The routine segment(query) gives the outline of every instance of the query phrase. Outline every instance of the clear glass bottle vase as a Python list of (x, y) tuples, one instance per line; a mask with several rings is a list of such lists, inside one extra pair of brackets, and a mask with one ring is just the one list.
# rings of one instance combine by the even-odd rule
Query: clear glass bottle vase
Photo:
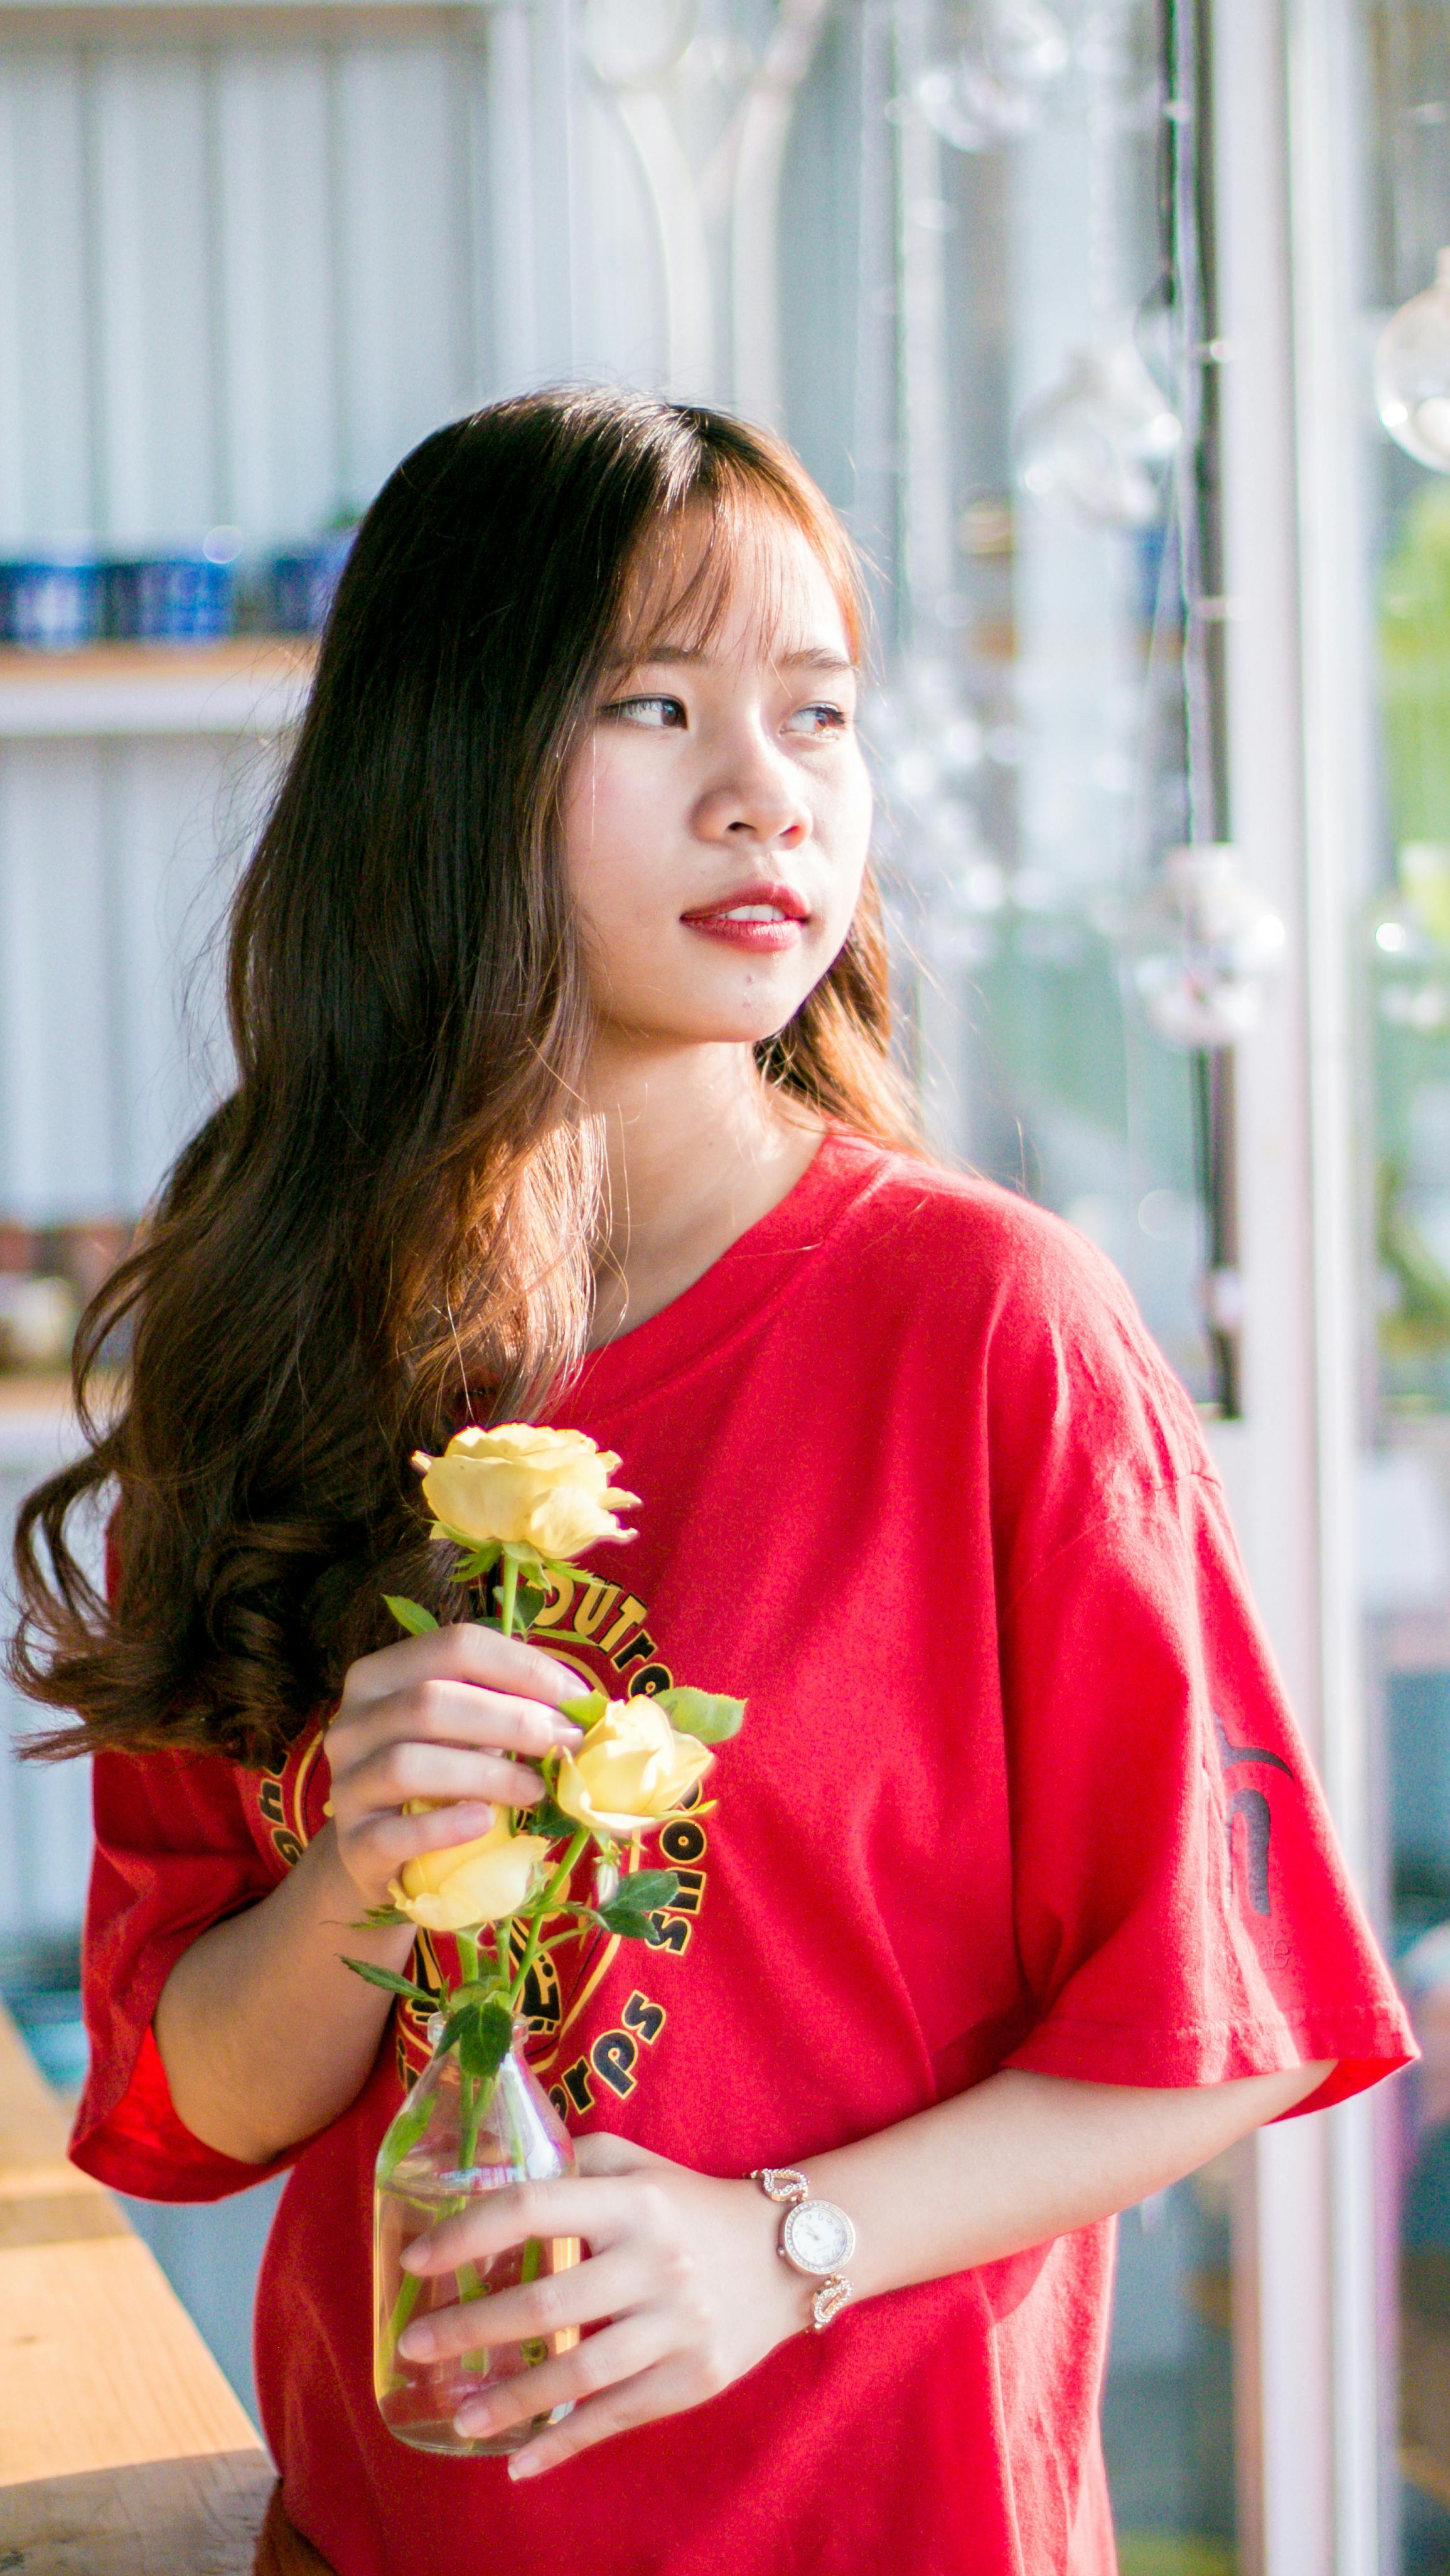
[[(494, 2344), (487, 2339), (487, 2302), (493, 2292), (571, 2267), (581, 2259), (578, 2238), (534, 2239), (490, 2259), (425, 2279), (402, 2268), (401, 2255), (417, 2236), (486, 2195), (522, 2180), (551, 2180), (575, 2171), (570, 2137), (523, 2057), (523, 2024), (516, 2024), (513, 2047), (492, 2079), (470, 2078), (462, 2070), (457, 2045), (443, 2045), (445, 2019), (440, 2013), (428, 2027), (435, 2054), (383, 2138), (375, 2170), (374, 2292), (375, 2296), (374, 2383), (379, 2409), (391, 2433), (414, 2448), (460, 2456), (509, 2452), (522, 2446), (545, 2419), (542, 2414), (488, 2438), (467, 2438), (454, 2431), (454, 2418), (467, 2400), (573, 2346), (579, 2337), (572, 2327), (542, 2338)], [(480, 2304), (479, 2346), (445, 2362), (408, 2361), (398, 2350), (399, 2337), (414, 2317), (473, 2300)]]

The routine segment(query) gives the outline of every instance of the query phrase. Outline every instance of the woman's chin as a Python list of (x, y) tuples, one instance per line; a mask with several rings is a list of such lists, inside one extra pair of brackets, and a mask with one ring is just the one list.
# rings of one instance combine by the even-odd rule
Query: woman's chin
[(626, 1024), (612, 1019), (604, 1023), (599, 1034), (607, 1045), (624, 1051), (655, 1054), (726, 1047), (757, 1048), (773, 1039), (793, 1015), (796, 1003), (779, 1010), (757, 1014), (747, 1020), (720, 1015), (672, 1016), (667, 1020), (653, 1019)]
[(632, 1032), (652, 1042), (678, 1046), (761, 1045), (777, 1035), (798, 1010), (819, 979), (815, 973), (801, 974), (799, 959), (790, 961), (794, 971), (771, 973), (766, 961), (752, 960), (747, 972), (710, 982), (714, 987), (701, 990), (701, 980), (681, 975), (625, 997), (617, 990), (601, 1003), (604, 1023), (623, 1034)]

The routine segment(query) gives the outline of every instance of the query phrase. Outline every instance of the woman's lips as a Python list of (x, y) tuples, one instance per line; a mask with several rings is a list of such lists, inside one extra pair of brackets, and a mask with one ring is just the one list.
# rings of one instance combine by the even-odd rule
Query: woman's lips
[(779, 952), (799, 944), (809, 909), (793, 889), (769, 889), (736, 896), (731, 902), (681, 916), (686, 927), (726, 944), (757, 951)]

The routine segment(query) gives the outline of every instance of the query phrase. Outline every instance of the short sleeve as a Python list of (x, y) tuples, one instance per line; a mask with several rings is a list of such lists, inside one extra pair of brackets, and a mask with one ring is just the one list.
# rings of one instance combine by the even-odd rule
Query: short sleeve
[[(1016, 1936), (1036, 2019), (1009, 2062), (1026, 2070), (1134, 2086), (1201, 2086), (1334, 2058), (1336, 2071), (1299, 2109), (1321, 2108), (1378, 2080), (1417, 2054), (1406, 2017), (1350, 1881), (1317, 1783), (1250, 1603), (1219, 1487), (1206, 1458), (1165, 1480), (1147, 1479), (1046, 1558), (1003, 1611), (1003, 1671), (1013, 1818)], [(1173, 1439), (1182, 1461), (1186, 1433), (1180, 1416)]]
[(83, 1998), (91, 2061), (69, 2148), (73, 2161), (107, 2185), (145, 2199), (207, 2201), (250, 2187), (292, 2160), (260, 2166), (235, 2161), (195, 2139), (176, 2114), (151, 2025), (157, 2002), (172, 1967), (192, 1941), (212, 1924), (255, 1903), (278, 1882), (249, 1830), (238, 1775), (221, 1757), (103, 1752), (94, 1759), (95, 1844), (83, 1953)]

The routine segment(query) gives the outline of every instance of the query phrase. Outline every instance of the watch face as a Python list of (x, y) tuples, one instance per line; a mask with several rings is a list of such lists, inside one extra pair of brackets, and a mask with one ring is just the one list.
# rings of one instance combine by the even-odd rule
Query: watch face
[(790, 2208), (782, 2229), (782, 2248), (793, 2265), (807, 2274), (824, 2277), (838, 2270), (850, 2257), (855, 2245), (855, 2231), (847, 2215), (835, 2205), (823, 2200), (808, 2200)]

